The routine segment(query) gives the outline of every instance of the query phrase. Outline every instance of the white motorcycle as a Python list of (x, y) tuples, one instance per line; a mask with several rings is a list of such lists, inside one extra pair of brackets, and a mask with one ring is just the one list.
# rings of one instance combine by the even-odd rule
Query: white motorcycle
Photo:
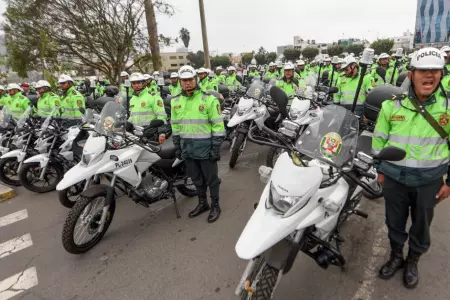
[[(161, 146), (157, 146), (145, 140), (141, 132), (135, 130), (135, 136), (124, 131), (121, 124), (126, 117), (125, 109), (120, 104), (113, 102), (108, 102), (104, 107), (101, 113), (100, 120), (95, 127), (95, 134), (89, 137), (84, 147), (81, 162), (67, 172), (57, 187), (58, 192), (85, 180), (89, 187), (82, 192), (81, 197), (72, 208), (64, 224), (62, 236), (63, 246), (69, 253), (76, 254), (84, 253), (95, 246), (102, 238), (106, 232), (114, 216), (116, 200), (119, 196), (118, 191), (131, 197), (133, 201), (147, 207), (152, 203), (165, 199), (173, 199), (177, 217), (180, 217), (176, 202), (175, 189), (185, 196), (192, 197), (198, 194), (191, 180), (187, 176), (184, 163), (175, 158), (175, 148), (169, 139)], [(89, 186), (89, 182), (92, 178), (96, 180), (99, 174), (109, 179), (109, 184), (94, 184)], [(155, 128), (165, 124), (160, 120), (153, 120), (149, 126)]]
[[(332, 105), (322, 109), (323, 114), (320, 120), (311, 123), (293, 144), (280, 139), (287, 151), (280, 156), (273, 170), (262, 165), (260, 172), (262, 179), (268, 181), (254, 212), (244, 229), (235, 247), (238, 257), (249, 261), (235, 291), (235, 295), (243, 299), (256, 299), (261, 300), (272, 299), (275, 290), (283, 275), (290, 271), (299, 251), (304, 253), (315, 260), (319, 266), (325, 269), (331, 264), (344, 268), (346, 262), (340, 251), (340, 246), (343, 241), (339, 231), (340, 227), (352, 213), (367, 218), (367, 214), (358, 210), (358, 205), (361, 198), (363, 189), (373, 193), (377, 193), (362, 178), (367, 177), (374, 178), (375, 174), (370, 172), (373, 158), (362, 152), (356, 153), (356, 145), (358, 137), (358, 118), (343, 107)], [(380, 160), (398, 161), (403, 159), (406, 154), (401, 148), (388, 147), (381, 151), (376, 158)], [(287, 117), (287, 111), (282, 109), (284, 101), (283, 96), (277, 95), (281, 113)], [(278, 134), (263, 126), (265, 131), (277, 138)], [(311, 161), (301, 160), (301, 154), (310, 157)], [(299, 127), (291, 126), (290, 131), (298, 132)], [(258, 143), (266, 146), (271, 143)]]

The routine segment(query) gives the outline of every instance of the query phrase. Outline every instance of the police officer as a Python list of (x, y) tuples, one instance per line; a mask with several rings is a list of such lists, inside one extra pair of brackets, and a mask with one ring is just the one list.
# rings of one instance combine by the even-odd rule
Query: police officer
[(56, 101), (59, 101), (59, 97), (51, 91), (51, 86), (49, 82), (44, 80), (39, 80), (36, 84), (36, 88), (40, 96), (40, 97), (37, 102), (37, 114), (42, 117), (47, 117), (51, 112), (56, 105)]
[(129, 79), (129, 75), (126, 71), (122, 71), (120, 74), (120, 87), (122, 94), (122, 95), (126, 95), (126, 92), (125, 81)]
[(3, 85), (0, 85), (0, 107), (9, 106), (11, 99), (6, 89)]
[(324, 64), (320, 70), (319, 78), (322, 78), (323, 73), (327, 70), (329, 75), (332, 71), (331, 58), (328, 57), (324, 59)]
[(276, 70), (276, 64), (274, 62), (270, 62), (269, 64), (269, 68), (267, 72), (265, 73), (264, 78), (265, 79), (269, 80), (273, 78), (275, 78), (275, 80), (278, 76), (278, 74)]
[(450, 46), (445, 46), (441, 48), (441, 51), (446, 53), (446, 59), (445, 70), (443, 70), (448, 72), (446, 73), (450, 73)]
[[(411, 85), (407, 93), (394, 96), (392, 100), (383, 102), (377, 121), (372, 142), (372, 150), (375, 154), (387, 146), (395, 146), (404, 149), (407, 153), (404, 160), (397, 162), (390, 162), (384, 161), (377, 166), (379, 183), (383, 184), (386, 210), (386, 221), (391, 250), (390, 259), (381, 268), (379, 276), (384, 279), (391, 279), (399, 268), (404, 267), (403, 281), (406, 288), (414, 288), (419, 282), (418, 263), (420, 256), (427, 251), (430, 246), (430, 226), (435, 205), (450, 195), (450, 175), (444, 184), (443, 176), (449, 173), (449, 153), (448, 136), (450, 132), (450, 114), (447, 97), (439, 86), (443, 74), (444, 64), (444, 58), (438, 49), (432, 48), (422, 48), (413, 58), (411, 64), (411, 70), (408, 75), (411, 81)], [(416, 108), (426, 110), (445, 133), (444, 139)], [(403, 246), (409, 236), (409, 248), (408, 255), (405, 262), (403, 255)], [(410, 214), (412, 223), (408, 233), (405, 229)]]
[[(450, 71), (446, 68), (444, 68), (444, 75), (442, 80), (441, 81), (443, 87), (446, 92), (449, 92), (450, 90)], [(450, 55), (450, 52), (441, 51), (442, 54), (444, 58), (447, 62), (450, 60), (448, 56)]]
[[(332, 84), (329, 86), (334, 86), (335, 88), (338, 84), (338, 81), (340, 78), (342, 74), (342, 65), (344, 61), (342, 58), (339, 58), (337, 62), (334, 66), (334, 75), (332, 71), (328, 73), (328, 81)], [(333, 74), (333, 79), (330, 78)]]
[(283, 65), (281, 61), (277, 61), (275, 62), (276, 64), (276, 70), (278, 74), (277, 78), (279, 79), (283, 77), (284, 75)]
[(307, 78), (309, 75), (309, 71), (306, 69), (306, 65), (304, 60), (300, 60), (298, 61), (297, 62), (297, 72), (301, 79), (302, 78)]
[(144, 127), (149, 125), (152, 120), (156, 119), (163, 120), (165, 124), (157, 129), (153, 134), (158, 136), (158, 140), (160, 144), (165, 142), (167, 131), (167, 115), (165, 111), (163, 102), (159, 94), (153, 93), (147, 86), (147, 81), (141, 73), (134, 73), (130, 75), (130, 80), (134, 93), (130, 101), (129, 110), (130, 108), (130, 117), (129, 121), (135, 125)]
[[(334, 103), (343, 105), (347, 109), (351, 110), (354, 100), (360, 77), (361, 76), (357, 62), (353, 56), (347, 56), (344, 60), (344, 62), (342, 66), (343, 74), (340, 78), (337, 83), (338, 92), (334, 95)], [(373, 87), (373, 78), (369, 75), (365, 75), (357, 100), (357, 101), (354, 113), (359, 116), (362, 116), (363, 110), (363, 104), (368, 94)]]
[(198, 84), (199, 88), (203, 91), (208, 91), (210, 90), (218, 92), (218, 87), (216, 83), (211, 81), (210, 80), (208, 76), (208, 70), (204, 68), (200, 68), (198, 72), (198, 77), (199, 81)]
[(74, 81), (71, 76), (65, 75), (60, 75), (58, 82), (60, 87), (63, 91), (63, 94), (60, 99), (60, 102), (55, 101), (55, 105), (63, 108), (63, 111), (61, 117), (66, 119), (73, 120), (78, 120), (84, 115), (80, 112), (80, 108), (85, 108), (85, 101), (84, 97), (81, 93), (77, 91), (74, 85)]
[(179, 80), (179, 76), (177, 72), (173, 72), (170, 76), (171, 86), (170, 84), (169, 89), (171, 96), (175, 96), (180, 94), (181, 92), (181, 85)]
[(32, 95), (36, 95), (36, 93), (32, 91), (31, 92), (30, 85), (30, 84), (26, 82), (22, 82), (20, 86), (22, 89), (23, 90), (22, 93), (24, 96)]
[(21, 116), (30, 105), (30, 100), (26, 97), (22, 95), (20, 86), (18, 84), (12, 83), (8, 85), (7, 90), (11, 98), (9, 106), (11, 110), (11, 115), (16, 118), (20, 118)]
[[(143, 75), (145, 79), (147, 84), (146, 86), (149, 90), (151, 93), (155, 94), (159, 94), (159, 89), (154, 76), (147, 74), (145, 74)], [(159, 75), (159, 72), (158, 73)]]
[(235, 90), (241, 87), (241, 83), (237, 80), (236, 75), (236, 68), (232, 66), (228, 67), (228, 76), (226, 79), (226, 84), (228, 88), (230, 91)]
[(256, 69), (256, 65), (252, 64), (251, 63), (249, 70), (250, 68), (250, 70), (248, 74), (249, 78), (258, 77), (262, 76), (260, 74)]
[[(208, 223), (214, 222), (219, 218), (221, 211), (219, 204), (219, 192), (220, 180), (218, 176), (218, 167), (217, 163), (220, 159), (220, 148), (225, 136), (225, 131), (219, 101), (216, 97), (199, 89), (195, 77), (196, 77), (195, 70), (190, 66), (182, 66), (179, 71), (179, 76), (181, 81), (182, 93), (171, 101), (171, 118), (174, 144), (177, 150), (177, 157), (184, 160), (186, 165), (188, 174), (197, 188), (199, 201), (197, 207), (188, 214), (191, 219), (209, 210)], [(211, 199), (211, 209), (207, 200), (207, 187), (209, 187)]]
[[(389, 55), (386, 53), (382, 53), (378, 58), (378, 65), (375, 69), (373, 66), (371, 74), (374, 80), (375, 84), (375, 86), (386, 85), (384, 84), (389, 83), (393, 73), (393, 67), (389, 67)], [(382, 68), (385, 72), (386, 73), (384, 78), (382, 77), (378, 74), (380, 72), (378, 68)]]
[(223, 67), (219, 66), (215, 69), (215, 71), (214, 80), (217, 85), (225, 85), (226, 83), (226, 75), (224, 75), (222, 74), (223, 70)]
[(280, 88), (286, 93), (289, 98), (289, 103), (290, 105), (292, 101), (294, 96), (297, 95), (298, 91), (299, 91), (298, 87), (298, 83), (294, 82), (294, 66), (290, 63), (286, 63), (284, 67), (284, 76), (276, 82), (276, 86)]

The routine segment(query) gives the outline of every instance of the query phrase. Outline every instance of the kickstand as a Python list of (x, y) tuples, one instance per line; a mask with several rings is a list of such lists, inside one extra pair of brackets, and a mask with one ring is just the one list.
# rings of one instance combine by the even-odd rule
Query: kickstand
[(181, 218), (178, 207), (177, 202), (177, 200), (176, 195), (174, 190), (172, 189), (171, 193), (173, 198), (174, 206), (176, 214), (177, 219)]

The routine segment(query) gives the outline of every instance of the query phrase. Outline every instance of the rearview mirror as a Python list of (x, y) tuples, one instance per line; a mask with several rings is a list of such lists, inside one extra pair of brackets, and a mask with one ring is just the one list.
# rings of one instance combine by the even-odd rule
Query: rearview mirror
[(406, 155), (406, 152), (402, 149), (397, 147), (391, 146), (390, 146), (383, 148), (379, 153), (379, 154), (374, 156), (375, 159), (386, 161), (399, 161), (403, 160)]
[(330, 93), (328, 94), (333, 94), (338, 92), (338, 88), (336, 87), (330, 87), (328, 92)]
[(165, 124), (163, 120), (155, 119), (156, 120), (152, 120), (149, 125), (150, 128), (156, 128), (164, 125)]
[(273, 101), (278, 105), (280, 112), (283, 118), (288, 118), (287, 106), (288, 102), (288, 97), (285, 92), (278, 87), (274, 86), (270, 88), (270, 95)]

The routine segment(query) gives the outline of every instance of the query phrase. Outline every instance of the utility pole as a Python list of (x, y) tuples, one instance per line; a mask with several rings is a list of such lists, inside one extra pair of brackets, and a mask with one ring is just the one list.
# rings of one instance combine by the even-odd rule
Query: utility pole
[(208, 43), (206, 25), (205, 16), (203, 0), (199, 0), (199, 5), (201, 21), (202, 33), (203, 42), (204, 54), (205, 66), (206, 68), (210, 68), (209, 50)]

